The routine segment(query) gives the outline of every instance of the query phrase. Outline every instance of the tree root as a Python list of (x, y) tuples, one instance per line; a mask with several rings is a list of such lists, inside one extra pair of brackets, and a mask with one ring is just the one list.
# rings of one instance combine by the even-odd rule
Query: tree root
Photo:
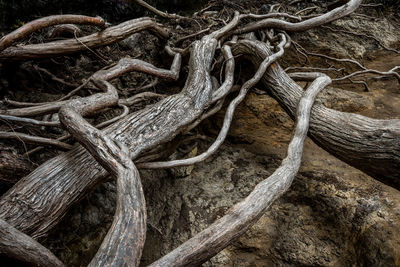
[(144, 17), (127, 21), (115, 26), (109, 27), (98, 33), (96, 33), (77, 39), (70, 39), (51, 42), (40, 44), (34, 44), (15, 47), (10, 47), (0, 52), (0, 59), (19, 60), (36, 59), (70, 54), (94, 48), (111, 44), (122, 40), (136, 32), (145, 30), (149, 30), (158, 36), (164, 39), (168, 37), (168, 33), (149, 18)]
[[(247, 198), (231, 208), (225, 216), (156, 262), (151, 266), (183, 266), (200, 264), (216, 254), (249, 228), (275, 200), (289, 188), (300, 166), (304, 142), (309, 127), (310, 135), (316, 143), (337, 157), (388, 184), (400, 187), (400, 120), (377, 120), (329, 109), (321, 105), (312, 106), (318, 92), (332, 82), (328, 76), (318, 73), (292, 73), (290, 78), (275, 62), (290, 45), (292, 39), (284, 31), (303, 31), (332, 21), (352, 13), (360, 4), (362, 0), (350, 0), (348, 3), (327, 13), (303, 20), (297, 16), (279, 12), (280, 5), (272, 6), (269, 14), (261, 15), (235, 13), (233, 19), (223, 27), (201, 38), (183, 51), (190, 51), (189, 70), (186, 82), (181, 92), (168, 96), (145, 92), (126, 99), (120, 99), (117, 90), (109, 81), (132, 71), (142, 72), (165, 80), (174, 81), (178, 79), (182, 60), (177, 48), (166, 47), (167, 54), (174, 57), (170, 70), (161, 69), (139, 59), (123, 58), (116, 64), (96, 72), (86, 82), (58, 101), (47, 103), (14, 103), (22, 108), (0, 110), (3, 119), (38, 125), (54, 126), (59, 124), (24, 118), (58, 112), (61, 123), (82, 146), (76, 145), (69, 151), (46, 162), (18, 182), (0, 198), (0, 231), (15, 244), (7, 248), (5, 239), (0, 240), (0, 250), (21, 260), (21, 252), (16, 249), (17, 237), (24, 243), (29, 263), (62, 266), (61, 262), (39, 244), (32, 240), (43, 237), (58, 223), (70, 207), (84, 197), (98, 184), (105, 181), (108, 174), (117, 180), (118, 199), (114, 222), (89, 266), (139, 265), (146, 232), (146, 215), (145, 200), (139, 174), (133, 160), (142, 168), (161, 168), (190, 165), (203, 160), (215, 152), (226, 138), (235, 109), (251, 88), (261, 81), (296, 122), (294, 133), (287, 154), (281, 165), (271, 176), (260, 183)], [(148, 29), (163, 39), (169, 34), (150, 18), (134, 19), (84, 37), (40, 44), (12, 46), (15, 42), (37, 30), (51, 25), (80, 22), (105, 27), (105, 22), (101, 18), (54, 16), (32, 22), (0, 40), (0, 59), (19, 60), (42, 58), (64, 55), (115, 43), (136, 32)], [(235, 62), (234, 56), (245, 55), (258, 69), (253, 77), (242, 85), (236, 98), (229, 104), (222, 128), (216, 140), (206, 152), (193, 158), (166, 162), (150, 162), (175, 150), (180, 142), (173, 139), (191, 130), (205, 118), (220, 110), (227, 95), (235, 90), (234, 82)], [(116, 105), (122, 106), (124, 112), (112, 120), (98, 125), (106, 129), (98, 130), (82, 118)], [(77, 99), (66, 100), (90, 81), (104, 92)], [(147, 97), (161, 97), (162, 101), (130, 114), (128, 107)], [(225, 81), (219, 87), (214, 68), (225, 64)], [(291, 78), (313, 82), (305, 92)], [(183, 17), (164, 13), (150, 6), (152, 11), (163, 17), (178, 19)], [(376, 72), (356, 63), (362, 70), (343, 78), (350, 78), (361, 73)], [(67, 149), (72, 146), (61, 142), (70, 136), (63, 136), (52, 142)], [(241, 19), (260, 19), (237, 29)], [(13, 137), (32, 142), (31, 136), (13, 133)], [(395, 68), (388, 72), (378, 74), (400, 77)], [(214, 63), (214, 55), (220, 48), (222, 56)], [(256, 30), (264, 30), (259, 34), (264, 42), (257, 41)], [(48, 72), (49, 76), (61, 83), (67, 83)], [(135, 1), (148, 8), (148, 4), (143, 1)], [(182, 38), (178, 41), (195, 36), (201, 32)], [(277, 50), (274, 54), (269, 48), (277, 46)], [(49, 144), (49, 140), (41, 140), (42, 144)], [(0, 138), (10, 134), (1, 132)], [(233, 35), (231, 42), (226, 40)], [(248, 35), (235, 36), (244, 33)]]
[[(30, 234), (34, 238), (45, 236), (48, 232), (62, 217), (71, 205), (78, 201), (97, 184), (105, 180), (106, 172), (80, 147), (76, 147), (69, 152), (54, 158), (42, 165), (29, 175), (22, 179), (0, 199), (0, 217), (23, 232)], [(200, 116), (206, 107), (210, 105), (212, 94), (211, 78), (209, 73), (212, 61), (217, 44), (217, 37), (232, 29), (237, 24), (238, 13), (235, 19), (225, 27), (205, 37), (200, 41), (195, 42), (191, 53), (190, 72), (186, 84), (181, 93), (165, 98), (156, 104), (146, 109), (134, 113), (105, 129), (105, 134), (129, 146), (133, 160), (137, 159), (145, 152), (172, 139), (188, 125)], [(104, 81), (106, 77), (114, 77), (115, 72), (101, 72), (96, 80)], [(24, 197), (27, 201), (22, 201), (17, 204), (12, 201), (14, 193)], [(65, 188), (62, 190), (53, 190), (49, 188)], [(110, 105), (108, 100), (104, 105)], [(39, 190), (43, 194), (36, 194)], [(94, 94), (91, 98), (97, 98)]]
[(235, 31), (234, 30), (234, 34), (240, 34), (257, 31), (255, 30), (270, 28), (292, 32), (296, 32), (305, 31), (312, 28), (328, 23), (350, 14), (358, 8), (362, 1), (360, 0), (350, 0), (348, 3), (322, 15), (303, 21), (295, 23), (287, 22), (282, 20), (270, 18), (256, 22), (251, 23)]
[[(384, 120), (378, 120), (355, 114), (341, 112), (327, 108), (321, 105), (314, 105), (310, 123), (310, 136), (317, 144), (338, 158), (370, 175), (376, 179), (400, 189), (400, 173), (396, 170), (400, 169), (400, 119)], [(282, 69), (276, 62), (271, 67), (263, 77), (262, 82), (266, 87), (268, 91), (279, 103), (290, 116), (294, 118), (296, 108), (296, 104), (300, 98), (302, 90)], [(247, 41), (244, 40), (233, 47), (233, 54), (243, 54), (250, 59), (254, 64), (258, 64), (266, 56), (272, 54), (267, 46), (261, 42)]]
[(91, 17), (79, 15), (56, 15), (54, 16), (50, 16), (38, 19), (30, 22), (21, 27), (0, 39), (0, 52), (9, 47), (19, 40), (25, 37), (34, 32), (47, 27), (60, 24), (85, 24), (97, 26), (105, 28), (106, 24), (105, 20), (99, 17)]
[(142, 0), (135, 0), (136, 3), (140, 5), (149, 10), (155, 14), (164, 18), (171, 19), (186, 19), (185, 17), (175, 14), (169, 14), (165, 12), (163, 12), (152, 6), (146, 2)]
[(299, 103), (296, 116), (296, 125), (293, 136), (288, 148), (288, 153), (281, 165), (272, 175), (257, 185), (248, 197), (235, 205), (228, 211), (226, 215), (216, 221), (209, 227), (190, 239), (180, 246), (168, 254), (149, 266), (192, 266), (199, 265), (213, 256), (230, 244), (232, 240), (244, 233), (248, 228), (260, 218), (265, 210), (280, 196), (289, 188), (300, 166), (304, 141), (307, 135), (311, 109), (315, 98), (319, 92), (331, 82), (329, 77), (323, 76), (316, 79), (303, 95)]
[[(87, 103), (87, 101), (75, 100), (62, 107), (59, 112), (60, 120), (74, 138), (80, 142), (91, 154), (117, 181), (118, 201), (117, 199), (116, 211), (112, 225), (97, 253), (89, 265), (90, 266), (112, 266), (116, 264), (123, 265), (135, 263), (135, 267), (139, 265), (142, 250), (144, 245), (146, 229), (146, 214), (145, 201), (138, 171), (129, 157), (129, 151), (127, 147), (121, 144), (117, 145), (103, 133), (92, 126), (82, 118), (82, 115), (92, 110), (97, 109), (100, 101)], [(103, 88), (106, 88), (105, 98), (110, 93), (110, 89), (114, 91), (107, 82), (103, 81)], [(100, 80), (95, 81), (100, 84)], [(123, 236), (119, 233), (125, 233)]]
[(0, 252), (6, 254), (11, 257), (19, 260), (25, 262), (33, 264), (36, 266), (60, 267), (65, 265), (47, 249), (27, 235), (19, 231), (10, 225), (6, 222), (0, 218)]
[[(247, 93), (254, 85), (258, 83), (261, 78), (264, 74), (268, 67), (280, 57), (284, 54), (284, 48), (283, 48), (287, 41), (285, 35), (281, 34), (280, 35), (282, 39), (281, 42), (278, 46), (279, 51), (276, 53), (268, 57), (262, 62), (253, 78), (248, 81), (244, 83), (240, 90), (239, 95), (232, 101), (227, 109), (224, 120), (222, 128), (216, 140), (210, 147), (207, 151), (195, 157), (187, 159), (170, 161), (166, 162), (155, 162), (143, 163), (138, 165), (139, 168), (147, 168), (151, 169), (166, 168), (191, 165), (203, 161), (216, 152), (227, 136), (230, 125), (233, 118), (233, 114), (236, 108), (245, 97)], [(218, 91), (216, 91), (217, 98), (214, 94), (215, 99), (218, 99), (220, 97)]]
[(23, 133), (14, 132), (8, 132), (0, 131), (0, 139), (13, 139), (32, 144), (46, 145), (49, 146), (55, 146), (65, 150), (69, 150), (73, 148), (71, 145), (61, 142), (57, 140), (46, 138), (35, 136), (28, 135)]

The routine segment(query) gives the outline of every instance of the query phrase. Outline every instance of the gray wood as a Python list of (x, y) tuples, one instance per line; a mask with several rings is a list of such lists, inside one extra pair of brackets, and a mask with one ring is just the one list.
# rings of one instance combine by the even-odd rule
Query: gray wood
[[(400, 189), (400, 119), (382, 120), (374, 119), (352, 113), (342, 112), (327, 108), (322, 105), (315, 105), (312, 110), (309, 135), (317, 144), (338, 158), (370, 175), (376, 179)], [(275, 63), (268, 70), (261, 81), (265, 85), (266, 89), (279, 103), (293, 119), (295, 115), (296, 106), (301, 96), (302, 88), (285, 73), (279, 64)], [(243, 54), (248, 58), (257, 66), (266, 56), (271, 54), (270, 50), (264, 43), (243, 40), (232, 48), (234, 55)]]

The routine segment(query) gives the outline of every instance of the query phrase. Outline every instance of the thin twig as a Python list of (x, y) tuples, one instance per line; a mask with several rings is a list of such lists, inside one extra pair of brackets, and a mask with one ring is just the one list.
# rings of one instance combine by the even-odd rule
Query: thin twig
[(175, 19), (185, 19), (187, 18), (176, 14), (169, 14), (165, 12), (163, 12), (152, 6), (146, 2), (142, 0), (135, 0), (136, 3), (140, 5), (154, 13), (159, 16), (164, 17), (162, 18)]
[(0, 119), (18, 122), (31, 124), (35, 125), (46, 126), (53, 126), (57, 127), (61, 125), (59, 124), (61, 123), (57, 122), (39, 121), (34, 119), (17, 117), (15, 116), (5, 115), (1, 115), (0, 113)]
[(279, 34), (281, 38), (281, 42), (278, 46), (278, 52), (270, 56), (263, 61), (254, 76), (243, 85), (240, 90), (239, 94), (230, 104), (226, 112), (222, 128), (216, 140), (207, 150), (207, 151), (197, 156), (188, 159), (168, 161), (166, 162), (157, 162), (141, 163), (136, 166), (139, 168), (149, 168), (153, 169), (160, 168), (166, 168), (191, 165), (203, 161), (217, 151), (217, 150), (224, 141), (228, 133), (235, 109), (245, 97), (247, 93), (261, 78), (264, 74), (268, 67), (280, 57), (284, 54), (284, 46), (286, 42), (286, 38), (284, 34)]
[(60, 83), (70, 87), (75, 87), (78, 85), (70, 83), (63, 80), (64, 79), (59, 78), (53, 74), (49, 71), (36, 65), (34, 65), (34, 69), (38, 71), (40, 71), (48, 75), (53, 80)]
[(14, 139), (21, 140), (27, 143), (45, 145), (51, 146), (55, 146), (63, 149), (70, 150), (73, 146), (53, 139), (46, 138), (28, 135), (23, 133), (13, 132), (6, 132), (0, 131), (0, 139)]

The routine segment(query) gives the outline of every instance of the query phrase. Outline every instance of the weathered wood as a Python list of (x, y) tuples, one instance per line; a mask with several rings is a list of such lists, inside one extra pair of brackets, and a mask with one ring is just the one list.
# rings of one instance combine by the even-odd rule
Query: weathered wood
[[(203, 153), (194, 157), (186, 159), (163, 162), (149, 162), (138, 165), (141, 168), (149, 168), (153, 169), (160, 168), (167, 168), (191, 165), (203, 161), (216, 152), (225, 139), (228, 133), (235, 109), (243, 100), (250, 89), (256, 84), (257, 84), (269, 66), (284, 54), (284, 47), (286, 44), (286, 38), (284, 34), (279, 34), (281, 41), (278, 46), (278, 52), (266, 58), (260, 65), (256, 73), (251, 79), (244, 83), (239, 92), (238, 96), (235, 97), (229, 105), (226, 112), (221, 130), (217, 137), (216, 141)], [(223, 93), (218, 93), (219, 90), (225, 91), (224, 85), (213, 94), (213, 100), (223, 96)], [(228, 85), (231, 89), (233, 85), (233, 76), (228, 75)], [(230, 48), (224, 46), (223, 49), (228, 50), (228, 54), (232, 56)]]
[(10, 185), (14, 184), (23, 176), (27, 174), (32, 171), (33, 167), (26, 158), (24, 158), (16, 153), (11, 147), (3, 146), (5, 145), (0, 144), (0, 184), (5, 184)]
[(266, 18), (266, 19), (250, 23), (239, 29), (234, 32), (235, 34), (239, 34), (251, 32), (261, 29), (269, 28), (291, 32), (296, 32), (305, 31), (310, 29), (333, 21), (348, 15), (355, 11), (361, 4), (362, 0), (351, 0), (345, 4), (319, 16), (315, 17), (299, 22), (293, 23), (273, 18)]
[[(210, 106), (225, 96), (232, 89), (233, 75), (217, 92), (212, 85), (210, 70), (219, 39), (231, 34), (241, 18), (262, 18), (256, 15), (242, 15), (236, 14), (231, 23), (193, 43), (189, 66), (189, 73), (185, 86), (180, 93), (166, 98), (154, 105), (130, 115), (101, 132), (88, 124), (82, 117), (118, 103), (117, 91), (108, 81), (130, 71), (140, 71), (166, 79), (175, 80), (179, 76), (180, 55), (176, 54), (170, 70), (161, 70), (148, 63), (134, 59), (122, 59), (115, 67), (97, 72), (92, 78), (93, 82), (106, 92), (80, 99), (53, 103), (24, 109), (1, 111), (35, 115), (59, 110), (60, 120), (67, 129), (89, 152), (80, 146), (47, 162), (20, 181), (0, 199), (0, 224), (4, 221), (4, 227), (31, 234), (34, 239), (45, 236), (73, 204), (83, 197), (107, 176), (107, 172), (117, 179), (118, 191), (117, 209), (113, 223), (98, 252), (90, 266), (138, 265), (145, 239), (146, 219), (145, 202), (138, 172), (132, 161), (137, 160), (146, 153), (169, 141), (201, 120)], [(304, 141), (310, 124), (310, 135), (321, 146), (343, 160), (392, 185), (399, 186), (400, 150), (400, 120), (374, 120), (362, 116), (330, 110), (320, 105), (312, 106), (317, 93), (331, 81), (327, 76), (317, 76), (308, 90), (303, 94), (302, 89), (276, 64), (263, 76), (271, 62), (265, 58), (274, 58), (266, 43), (246, 40), (234, 45), (234, 55), (245, 54), (256, 65), (262, 64), (254, 78), (243, 85), (238, 97), (234, 99), (228, 109), (226, 122), (215, 144), (205, 153), (193, 159), (186, 160), (185, 164), (201, 160), (216, 150), (226, 136), (234, 109), (244, 97), (248, 89), (261, 79), (292, 118), (297, 118), (295, 131), (288, 149), (288, 155), (273, 175), (258, 185), (246, 199), (236, 205), (221, 219), (155, 263), (154, 266), (190, 266), (202, 263), (230, 244), (232, 240), (242, 234), (258, 219), (271, 203), (288, 189), (299, 168)], [(7, 48), (0, 53), (0, 59), (29, 59), (68, 54), (116, 42), (139, 30), (149, 29), (166, 38), (168, 34), (149, 18), (142, 18), (126, 22), (92, 35), (80, 38), (41, 44)], [(290, 31), (302, 31), (323, 24), (351, 13), (357, 8), (362, 0), (350, 0), (347, 4), (323, 15), (302, 22), (292, 23), (270, 18), (244, 27), (235, 33), (246, 32), (262, 28), (273, 28)], [(21, 36), (15, 35), (13, 41), (5, 42), (7, 47)], [(177, 161), (172, 166), (178, 166), (183, 161)], [(233, 68), (227, 73), (234, 74)], [(130, 152), (131, 161), (128, 157), (128, 148)], [(279, 52), (283, 52), (282, 43)]]
[(34, 44), (7, 48), (0, 53), (0, 59), (17, 60), (22, 60), (52, 57), (74, 53), (86, 50), (89, 48), (94, 48), (111, 44), (122, 40), (136, 32), (145, 30), (149, 30), (158, 36), (164, 38), (168, 38), (168, 33), (163, 29), (157, 25), (158, 24), (149, 18), (145, 17), (127, 21), (115, 26), (109, 27), (102, 31), (83, 37), (76, 39), (70, 39), (51, 42), (40, 44)]
[[(145, 240), (146, 228), (146, 211), (144, 194), (142, 188), (138, 171), (129, 157), (129, 151), (127, 147), (121, 144), (116, 144), (102, 132), (89, 124), (82, 116), (86, 110), (94, 109), (98, 105), (96, 102), (86, 103), (81, 100), (70, 103), (62, 107), (59, 112), (60, 120), (73, 137), (81, 143), (91, 154), (117, 181), (117, 186), (118, 198), (113, 222), (98, 251), (89, 266), (135, 266), (139, 265), (141, 255)], [(116, 94), (116, 89), (109, 85), (105, 95), (112, 90)]]
[(10, 257), (17, 259), (24, 262), (34, 264), (35, 266), (39, 266), (58, 267), (65, 265), (47, 249), (27, 235), (19, 231), (6, 222), (0, 218), (0, 253), (3, 253)]
[(304, 141), (307, 135), (308, 128), (311, 109), (318, 93), (331, 82), (330, 77), (324, 76), (316, 79), (302, 96), (299, 103), (296, 115), (296, 125), (293, 136), (288, 148), (288, 152), (280, 167), (269, 177), (257, 185), (250, 195), (240, 202), (235, 205), (228, 211), (226, 215), (216, 221), (209, 227), (190, 239), (180, 246), (151, 265), (153, 267), (157, 266), (161, 267), (166, 266), (197, 266), (209, 259), (227, 246), (236, 238), (245, 232), (254, 223), (258, 220), (269, 206), (289, 188), (300, 166)]
[(73, 146), (70, 145), (57, 140), (35, 136), (32, 136), (27, 134), (16, 132), (8, 132), (0, 131), (0, 139), (14, 139), (18, 141), (34, 144), (50, 146), (54, 146), (67, 150), (71, 149)]
[[(342, 112), (330, 109), (322, 105), (318, 104), (313, 107), (310, 123), (310, 128), (309, 135), (317, 144), (338, 158), (370, 175), (376, 179), (400, 189), (400, 119), (384, 120), (373, 119), (361, 115)], [(265, 85), (267, 90), (279, 103), (292, 118), (294, 118), (296, 106), (301, 96), (302, 88), (287, 75), (276, 62), (266, 73), (261, 81)], [(243, 40), (232, 48), (234, 55), (243, 54), (257, 66), (261, 60), (271, 53), (270, 49), (263, 43), (259, 42), (252, 42)]]
[(23, 38), (34, 32), (47, 27), (60, 24), (85, 24), (97, 26), (104, 28), (106, 24), (104, 19), (100, 17), (91, 17), (80, 15), (54, 15), (37, 19), (26, 24), (12, 32), (6, 35), (0, 39), (0, 52), (9, 47), (14, 43)]
[[(168, 53), (174, 57), (170, 70), (158, 68), (151, 64), (138, 59), (127, 58), (123, 58), (114, 66), (108, 69), (98, 71), (90, 77), (92, 81), (99, 80), (109, 81), (126, 73), (134, 71), (150, 74), (157, 77), (168, 80), (177, 80), (179, 76), (179, 72), (181, 64), (181, 55), (178, 53), (174, 53), (167, 47), (166, 49)], [(70, 100), (64, 100), (62, 101), (58, 101), (27, 107), (12, 109), (0, 110), (0, 114), (4, 114), (4, 116), (34, 116), (47, 114), (57, 112), (61, 107), (66, 105), (72, 101)], [(105, 96), (103, 94), (96, 94), (84, 99), (89, 102), (98, 101), (96, 98)], [(106, 106), (109, 104), (109, 100), (105, 99)], [(102, 109), (100, 105), (96, 110)], [(121, 100), (121, 104), (125, 103)]]
[[(29, 175), (23, 178), (0, 199), (0, 217), (19, 229), (35, 238), (45, 236), (52, 227), (57, 224), (68, 209), (83, 197), (99, 183), (105, 180), (107, 173), (82, 147), (78, 146), (70, 151), (46, 162)], [(217, 44), (217, 38), (227, 30), (232, 29), (233, 23), (237, 23), (238, 13), (232, 23), (194, 43), (189, 64), (189, 73), (187, 81), (183, 89), (180, 93), (166, 98), (152, 106), (132, 114), (105, 129), (104, 133), (111, 138), (127, 145), (130, 151), (133, 160), (138, 159), (142, 153), (172, 139), (201, 115), (207, 105), (208, 107), (212, 99), (212, 87), (211, 78), (209, 73)], [(17, 197), (20, 201), (14, 202)]]

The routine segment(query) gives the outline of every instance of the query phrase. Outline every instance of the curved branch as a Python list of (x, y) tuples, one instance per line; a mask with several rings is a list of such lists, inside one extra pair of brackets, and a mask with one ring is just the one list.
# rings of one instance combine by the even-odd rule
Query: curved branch
[(33, 264), (36, 266), (61, 267), (65, 265), (51, 252), (49, 250), (33, 239), (25, 234), (19, 231), (6, 222), (0, 218), (0, 253), (3, 253), (11, 257), (27, 263)]
[(157, 23), (149, 18), (144, 17), (127, 21), (115, 26), (109, 27), (100, 32), (76, 39), (70, 39), (51, 42), (40, 44), (34, 44), (15, 47), (10, 47), (0, 52), (0, 59), (18, 60), (22, 60), (42, 58), (64, 55), (83, 51), (89, 48), (94, 48), (111, 44), (122, 40), (136, 32), (147, 30), (153, 31), (158, 36), (162, 38), (167, 38), (168, 34), (165, 30), (158, 26)]
[[(83, 197), (99, 183), (105, 180), (107, 173), (82, 147), (77, 146), (69, 152), (53, 158), (37, 168), (34, 172), (22, 179), (0, 198), (0, 217), (18, 229), (29, 234), (34, 238), (44, 236), (58, 223), (69, 208)], [(106, 128), (103, 132), (112, 138), (126, 144), (131, 152), (132, 159), (136, 160), (147, 151), (152, 149), (171, 140), (201, 115), (212, 99), (213, 90), (210, 73), (211, 66), (217, 44), (217, 39), (206, 36), (199, 41), (194, 42), (189, 63), (189, 73), (185, 86), (180, 93), (167, 97), (153, 105), (129, 115), (118, 122)], [(21, 201), (15, 202), (16, 193)]]
[(223, 98), (231, 91), (233, 84), (234, 80), (235, 60), (232, 54), (231, 49), (229, 46), (225, 45), (222, 48), (222, 52), (226, 62), (225, 73), (225, 79), (223, 83), (218, 89), (213, 92), (212, 98), (212, 102), (216, 102)]
[(286, 31), (295, 32), (303, 31), (325, 24), (333, 21), (348, 15), (353, 12), (358, 8), (362, 1), (363, 0), (350, 0), (348, 3), (322, 15), (315, 17), (299, 22), (294, 23), (281, 20), (268, 18), (263, 20), (247, 24), (246, 26), (235, 31), (233, 34), (239, 34), (256, 31), (260, 29), (271, 28), (278, 30), (282, 30)]
[[(257, 71), (253, 77), (249, 80), (243, 84), (237, 97), (232, 101), (227, 109), (224, 120), (222, 128), (216, 140), (207, 150), (207, 151), (197, 156), (188, 159), (176, 160), (164, 162), (154, 162), (142, 163), (138, 164), (138, 168), (149, 168), (151, 169), (166, 168), (191, 165), (203, 161), (217, 151), (217, 150), (224, 141), (228, 133), (235, 109), (241, 102), (245, 97), (248, 91), (256, 84), (257, 84), (264, 74), (268, 67), (280, 57), (284, 54), (284, 47), (286, 43), (286, 38), (284, 34), (279, 34), (281, 38), (281, 42), (278, 46), (278, 52), (267, 57), (260, 65)], [(229, 83), (232, 88), (233, 80), (227, 82)], [(227, 78), (230, 78), (229, 74)], [(229, 53), (230, 55), (230, 48)]]
[[(389, 185), (400, 188), (400, 137), (400, 119), (384, 120), (374, 119), (359, 115), (333, 110), (321, 105), (315, 105), (311, 116), (309, 133), (311, 138), (320, 146), (338, 158), (351, 165), (361, 170), (375, 178)], [(276, 62), (271, 67), (263, 77), (262, 82), (266, 87), (271, 96), (273, 96), (290, 116), (294, 119), (296, 104), (301, 96), (302, 88), (289, 77)], [(236, 55), (241, 54), (248, 58), (257, 66), (266, 56), (272, 54), (267, 46), (260, 42), (242, 41), (232, 48), (233, 54)]]
[(242, 234), (254, 223), (258, 220), (269, 206), (289, 188), (300, 166), (304, 141), (307, 135), (310, 113), (315, 98), (319, 92), (331, 82), (330, 77), (324, 76), (316, 79), (302, 96), (299, 103), (296, 116), (296, 125), (293, 136), (288, 148), (288, 153), (281, 165), (272, 175), (257, 185), (250, 195), (240, 202), (235, 205), (228, 211), (226, 215), (216, 221), (209, 227), (190, 239), (180, 246), (168, 254), (149, 266), (190, 266), (199, 265), (213, 256), (230, 244), (230, 242)]
[(142, 72), (151, 75), (164, 79), (169, 80), (177, 80), (179, 77), (179, 73), (181, 65), (181, 54), (173, 52), (167, 46), (166, 48), (167, 52), (174, 57), (173, 61), (169, 70), (165, 69), (161, 69), (156, 67), (150, 63), (138, 59), (134, 59), (127, 57), (120, 59), (117, 65), (105, 70), (101, 70), (96, 73), (93, 77), (99, 79), (106, 80), (108, 81), (127, 73), (134, 71)]
[(26, 24), (12, 32), (6, 35), (0, 39), (0, 52), (9, 47), (14, 43), (19, 40), (25, 37), (34, 32), (47, 27), (60, 24), (85, 24), (97, 26), (104, 28), (107, 25), (104, 19), (100, 17), (91, 17), (80, 15), (54, 15), (41, 18), (30, 22)]
[[(146, 226), (146, 215), (145, 200), (138, 171), (129, 157), (129, 151), (123, 144), (116, 144), (102, 132), (89, 124), (81, 115), (87, 109), (87, 105), (81, 106), (84, 102), (78, 103), (71, 103), (62, 107), (59, 112), (60, 121), (64, 125), (74, 138), (80, 142), (91, 154), (113, 177), (117, 179), (117, 186), (118, 198), (113, 222), (98, 251), (88, 266), (110, 266), (133, 265), (138, 266), (145, 240)], [(89, 105), (96, 106), (96, 103), (89, 103)]]
[(169, 14), (161, 11), (152, 6), (146, 2), (142, 0), (135, 0), (136, 3), (149, 10), (155, 14), (164, 18), (173, 19), (185, 19), (185, 17), (179, 16), (181, 15), (173, 14)]
[[(151, 64), (138, 59), (123, 58), (114, 66), (108, 69), (103, 69), (98, 71), (91, 76), (90, 80), (100, 80), (109, 81), (126, 73), (136, 71), (153, 75), (157, 77), (169, 80), (177, 80), (179, 77), (179, 73), (181, 65), (181, 54), (172, 52), (167, 46), (167, 52), (174, 57), (170, 70), (162, 69), (158, 68)], [(42, 115), (58, 111), (63, 106), (74, 100), (62, 100), (64, 101), (48, 102), (50, 103), (41, 104), (31, 103), (35, 105), (33, 106), (23, 108), (0, 110), (0, 115), (19, 116), (31, 116)], [(90, 99), (94, 100), (102, 94), (96, 94), (85, 99), (91, 101)]]

